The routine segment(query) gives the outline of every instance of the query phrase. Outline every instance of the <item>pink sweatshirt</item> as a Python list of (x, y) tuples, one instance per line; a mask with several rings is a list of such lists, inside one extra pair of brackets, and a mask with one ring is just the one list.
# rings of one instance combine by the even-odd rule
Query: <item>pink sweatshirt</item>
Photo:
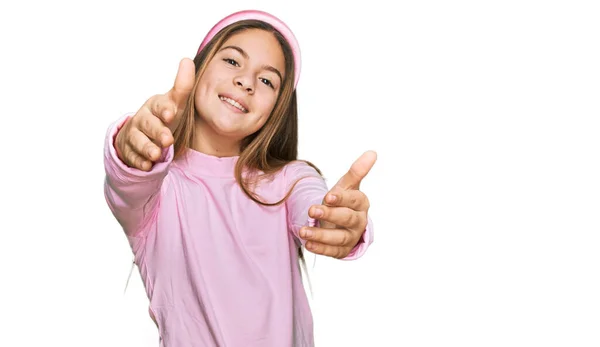
[[(150, 310), (158, 325), (161, 347), (219, 346), (236, 347), (313, 347), (313, 322), (298, 263), (297, 246), (306, 243), (297, 234), (304, 225), (315, 225), (315, 220), (308, 217), (308, 208), (314, 204), (320, 204), (328, 189), (323, 179), (313, 168), (302, 162), (291, 162), (271, 180), (263, 183), (256, 191), (262, 199), (271, 202), (279, 201), (299, 177), (311, 176), (300, 181), (286, 203), (273, 207), (262, 206), (249, 199), (243, 192), (234, 178), (234, 168), (238, 157), (214, 157), (189, 149), (184, 156), (173, 161), (173, 147), (163, 150), (163, 158), (149, 173), (128, 167), (115, 155), (114, 138), (127, 117), (111, 125), (106, 136), (104, 162), (106, 171), (105, 194), (108, 205), (128, 238), (150, 302)], [(363, 239), (346, 259), (359, 259), (373, 239), (372, 223), (370, 219)]]

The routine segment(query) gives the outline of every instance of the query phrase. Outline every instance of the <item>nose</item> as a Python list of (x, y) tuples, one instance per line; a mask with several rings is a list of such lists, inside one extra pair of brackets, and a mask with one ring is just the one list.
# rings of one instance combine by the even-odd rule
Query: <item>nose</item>
[(241, 88), (248, 93), (252, 94), (254, 90), (254, 83), (252, 83), (252, 79), (248, 76), (244, 75), (238, 75), (234, 80), (235, 85), (240, 88)]

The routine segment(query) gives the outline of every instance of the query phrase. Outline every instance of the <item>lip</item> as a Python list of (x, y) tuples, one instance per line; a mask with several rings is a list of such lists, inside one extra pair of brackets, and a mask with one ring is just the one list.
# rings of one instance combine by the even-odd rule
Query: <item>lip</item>
[[(224, 93), (222, 93), (218, 95), (219, 99), (221, 98), (219, 97), (225, 97), (233, 100), (240, 104), (246, 111), (246, 113), (249, 113), (250, 110), (246, 104), (238, 98), (235, 97), (230, 94)], [(232, 107), (236, 108), (233, 106), (232, 106)]]

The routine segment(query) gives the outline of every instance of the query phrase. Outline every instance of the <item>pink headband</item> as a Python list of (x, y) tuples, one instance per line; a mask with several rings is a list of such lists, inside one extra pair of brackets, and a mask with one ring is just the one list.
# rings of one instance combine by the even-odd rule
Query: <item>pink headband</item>
[(296, 87), (299, 79), (301, 67), (300, 50), (298, 43), (294, 35), (288, 26), (283, 21), (268, 13), (256, 10), (246, 10), (231, 14), (220, 21), (210, 30), (202, 42), (198, 50), (198, 54), (217, 33), (225, 27), (231, 24), (242, 20), (246, 20), (250, 19), (263, 21), (273, 26), (287, 41), (291, 47), (294, 56), (295, 74), (294, 88)]

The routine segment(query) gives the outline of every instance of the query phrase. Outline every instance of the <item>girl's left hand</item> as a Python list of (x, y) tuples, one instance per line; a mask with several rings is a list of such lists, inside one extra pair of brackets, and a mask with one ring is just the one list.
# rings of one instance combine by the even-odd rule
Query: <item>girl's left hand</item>
[(312, 206), (309, 210), (309, 216), (319, 221), (320, 227), (303, 227), (300, 231), (300, 236), (307, 241), (306, 248), (313, 253), (340, 259), (347, 257), (355, 246), (360, 242), (368, 222), (367, 214), (370, 206), (368, 198), (359, 188), (361, 182), (373, 166), (377, 158), (376, 153), (372, 151), (368, 151), (355, 161), (349, 170), (326, 195), (322, 205)]

